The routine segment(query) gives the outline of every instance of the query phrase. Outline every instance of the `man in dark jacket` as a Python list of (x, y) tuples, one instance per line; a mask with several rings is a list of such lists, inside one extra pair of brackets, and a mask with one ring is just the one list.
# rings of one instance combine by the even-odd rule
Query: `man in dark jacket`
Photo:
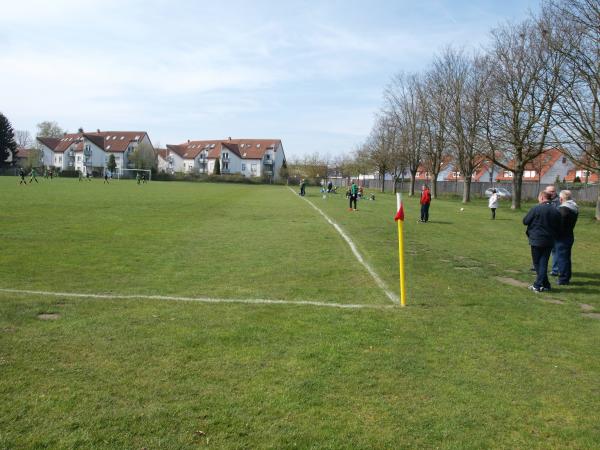
[(560, 233), (555, 243), (555, 249), (558, 262), (558, 269), (559, 277), (557, 283), (559, 285), (568, 285), (571, 277), (571, 252), (574, 241), (574, 235), (573, 231), (578, 218), (578, 206), (572, 199), (571, 191), (563, 189), (560, 193), (560, 206), (558, 210), (561, 216), (561, 226)]
[(561, 225), (561, 216), (559, 212), (553, 205), (551, 201), (551, 194), (547, 192), (541, 192), (539, 198), (539, 204), (529, 211), (523, 220), (523, 224), (527, 226), (527, 234), (531, 248), (532, 259), (536, 270), (536, 279), (533, 285), (528, 287), (535, 292), (540, 292), (551, 289), (547, 274), (549, 257), (555, 241), (559, 234)]

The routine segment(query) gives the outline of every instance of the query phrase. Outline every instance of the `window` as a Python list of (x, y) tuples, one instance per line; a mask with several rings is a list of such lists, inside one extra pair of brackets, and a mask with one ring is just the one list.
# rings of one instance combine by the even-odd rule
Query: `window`
[(525, 170), (524, 173), (524, 178), (534, 178), (536, 175), (536, 171), (534, 170)]
[(138, 135), (136, 135), (134, 139), (135, 141), (139, 140), (140, 136)]
[(257, 164), (251, 164), (251, 173), (256, 173), (257, 171)]
[(576, 177), (582, 178), (586, 178), (589, 177), (590, 173), (590, 171), (584, 170), (579, 170), (577, 171), (576, 172)]
[(227, 160), (229, 159), (229, 155), (228, 152), (224, 152), (223, 155), (223, 160)]
[(562, 163), (565, 164), (566, 164), (567, 160), (567, 158), (565, 157), (562, 158)]
[(228, 170), (229, 168), (229, 162), (224, 162), (223, 164), (223, 168), (224, 170)]
[(106, 136), (106, 138), (104, 139), (109, 140), (110, 138), (110, 136)]
[(510, 171), (504, 171), (504, 177), (508, 178), (512, 178), (513, 177), (513, 173)]
[(241, 169), (242, 172), (246, 171), (246, 165), (247, 164), (243, 163), (242, 162)]
[(121, 135), (120, 140), (124, 140), (124, 136), (122, 136)]
[(452, 171), (452, 176), (454, 179), (458, 179), (460, 176), (460, 171), (454, 171), (453, 173)]
[[(270, 154), (266, 154), (265, 157), (267, 160), (270, 160)], [(261, 144), (256, 145), (258, 146)]]
[(110, 150), (111, 145), (108, 145), (106, 148), (106, 150)]
[(79, 154), (77, 157), (77, 162), (81, 162), (81, 157)]

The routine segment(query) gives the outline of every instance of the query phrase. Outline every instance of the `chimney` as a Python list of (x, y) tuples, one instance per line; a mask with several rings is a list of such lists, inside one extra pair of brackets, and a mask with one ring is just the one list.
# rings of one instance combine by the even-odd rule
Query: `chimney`
[(187, 141), (188, 145), (190, 142), (189, 138)]
[(63, 136), (66, 137), (67, 135), (66, 131), (65, 133), (64, 131)]
[(102, 131), (99, 129), (97, 129), (97, 133), (100, 133)]
[(231, 141), (231, 136), (230, 137), (229, 135), (228, 140)]

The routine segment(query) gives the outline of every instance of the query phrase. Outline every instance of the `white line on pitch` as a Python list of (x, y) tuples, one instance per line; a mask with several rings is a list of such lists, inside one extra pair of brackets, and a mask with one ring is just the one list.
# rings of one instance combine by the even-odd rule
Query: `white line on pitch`
[(115, 300), (124, 299), (136, 299), (159, 300), (180, 301), (206, 303), (229, 303), (246, 304), (269, 305), (287, 305), (324, 307), (344, 309), (390, 309), (390, 305), (345, 304), (297, 300), (299, 301), (259, 299), (232, 299), (201, 297), (187, 297), (156, 295), (130, 294), (99, 294), (45, 291), (10, 289), (0, 288), (0, 292), (8, 293), (38, 295), (62, 297), (105, 299)]
[[(389, 290), (384, 282), (377, 274), (374, 270), (364, 259), (357, 249), (353, 241), (342, 229), (339, 225), (327, 216), (324, 212), (305, 197), (300, 197), (304, 200), (316, 210), (320, 215), (324, 217), (327, 222), (331, 224), (347, 243), (357, 260), (365, 267), (376, 283), (384, 292), (389, 299), (394, 303), (399, 304), (399, 300), (397, 296)], [(291, 188), (289, 188), (296, 196), (298, 194)]]

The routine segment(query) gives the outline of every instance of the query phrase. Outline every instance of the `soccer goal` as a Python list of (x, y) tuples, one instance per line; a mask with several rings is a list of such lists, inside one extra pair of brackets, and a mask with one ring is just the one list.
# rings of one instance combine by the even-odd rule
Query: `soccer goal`
[(116, 173), (118, 179), (125, 178), (130, 178), (135, 179), (137, 175), (137, 173), (140, 173), (145, 175), (146, 180), (151, 181), (151, 170), (145, 169), (128, 169), (120, 168), (122, 169), (117, 169)]

